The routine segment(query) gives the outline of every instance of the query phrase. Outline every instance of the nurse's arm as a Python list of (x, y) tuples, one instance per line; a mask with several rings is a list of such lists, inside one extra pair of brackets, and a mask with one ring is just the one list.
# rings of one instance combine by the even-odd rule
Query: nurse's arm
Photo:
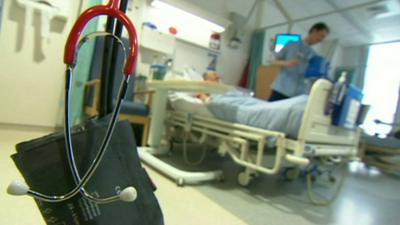
[(300, 62), (297, 60), (274, 60), (272, 63), (272, 65), (283, 67), (289, 67), (297, 65)]

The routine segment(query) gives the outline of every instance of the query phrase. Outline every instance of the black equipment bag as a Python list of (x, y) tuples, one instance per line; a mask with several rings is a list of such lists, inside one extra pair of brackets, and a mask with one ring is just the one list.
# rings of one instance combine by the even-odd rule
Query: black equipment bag
[[(135, 141), (131, 126), (128, 121), (118, 121), (106, 153), (93, 176), (85, 187), (88, 192), (97, 197), (105, 197), (113, 195), (129, 186), (133, 186), (137, 191), (137, 199), (132, 202), (124, 202), (120, 201), (104, 204), (96, 204), (85, 199), (79, 194), (66, 201), (58, 203), (52, 203), (35, 200), (47, 225), (87, 225), (163, 225), (163, 216), (157, 200), (154, 194), (155, 188), (139, 159)], [(59, 195), (64, 194), (76, 186), (68, 164), (65, 148), (63, 131), (16, 145), (17, 153), (12, 158), (25, 179), (26, 183), (34, 190), (51, 195)], [(82, 125), (72, 128), (72, 139), (77, 167), (82, 177), (92, 162), (100, 146), (108, 126), (109, 116), (96, 120), (91, 120)]]

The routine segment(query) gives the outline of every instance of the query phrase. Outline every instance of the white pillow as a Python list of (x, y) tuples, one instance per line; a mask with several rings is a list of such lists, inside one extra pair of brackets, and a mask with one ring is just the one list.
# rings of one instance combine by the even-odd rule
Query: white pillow
[(194, 97), (194, 95), (190, 93), (182, 92), (171, 92), (169, 95), (169, 100), (173, 109), (176, 111), (191, 113), (203, 116), (209, 117), (213, 117), (213, 116), (207, 108), (207, 107), (206, 103), (201, 100), (201, 99)]

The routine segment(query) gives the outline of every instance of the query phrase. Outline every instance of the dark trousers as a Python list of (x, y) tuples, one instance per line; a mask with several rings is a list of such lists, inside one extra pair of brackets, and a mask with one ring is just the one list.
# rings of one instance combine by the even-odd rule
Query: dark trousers
[(271, 101), (276, 101), (285, 99), (289, 98), (289, 97), (274, 90), (273, 89), (270, 97), (268, 100), (268, 101), (273, 102)]

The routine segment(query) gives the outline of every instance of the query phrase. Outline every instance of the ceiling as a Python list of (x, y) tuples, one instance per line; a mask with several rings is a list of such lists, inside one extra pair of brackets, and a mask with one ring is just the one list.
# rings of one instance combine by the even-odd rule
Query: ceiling
[[(295, 22), (296, 31), (301, 30), (306, 33), (309, 27), (316, 22), (322, 21), (328, 24), (331, 29), (330, 39), (339, 39), (341, 44), (346, 46), (376, 43), (400, 40), (400, 0), (301, 0), (279, 0), (290, 16)], [(196, 0), (186, 0), (203, 8), (212, 12), (225, 16), (228, 12), (233, 11), (240, 13), (244, 16), (248, 14), (255, 0), (204, 0), (200, 1)], [(262, 0), (266, 3), (264, 7), (266, 21), (264, 22), (263, 27), (281, 23), (286, 21), (275, 5), (274, 0)], [(318, 17), (303, 20), (307, 18), (316, 16)]]
[[(355, 45), (384, 42), (400, 40), (400, 0), (384, 0), (380, 1), (366, 0), (295, 0), (281, 0), (282, 4), (294, 20), (315, 15), (326, 13), (327, 15), (314, 18), (296, 23), (296, 26), (300, 26), (304, 29), (308, 29), (313, 23), (322, 21), (328, 24), (332, 30), (330, 38), (338, 38), (343, 45)], [(334, 11), (337, 13), (328, 14)]]

